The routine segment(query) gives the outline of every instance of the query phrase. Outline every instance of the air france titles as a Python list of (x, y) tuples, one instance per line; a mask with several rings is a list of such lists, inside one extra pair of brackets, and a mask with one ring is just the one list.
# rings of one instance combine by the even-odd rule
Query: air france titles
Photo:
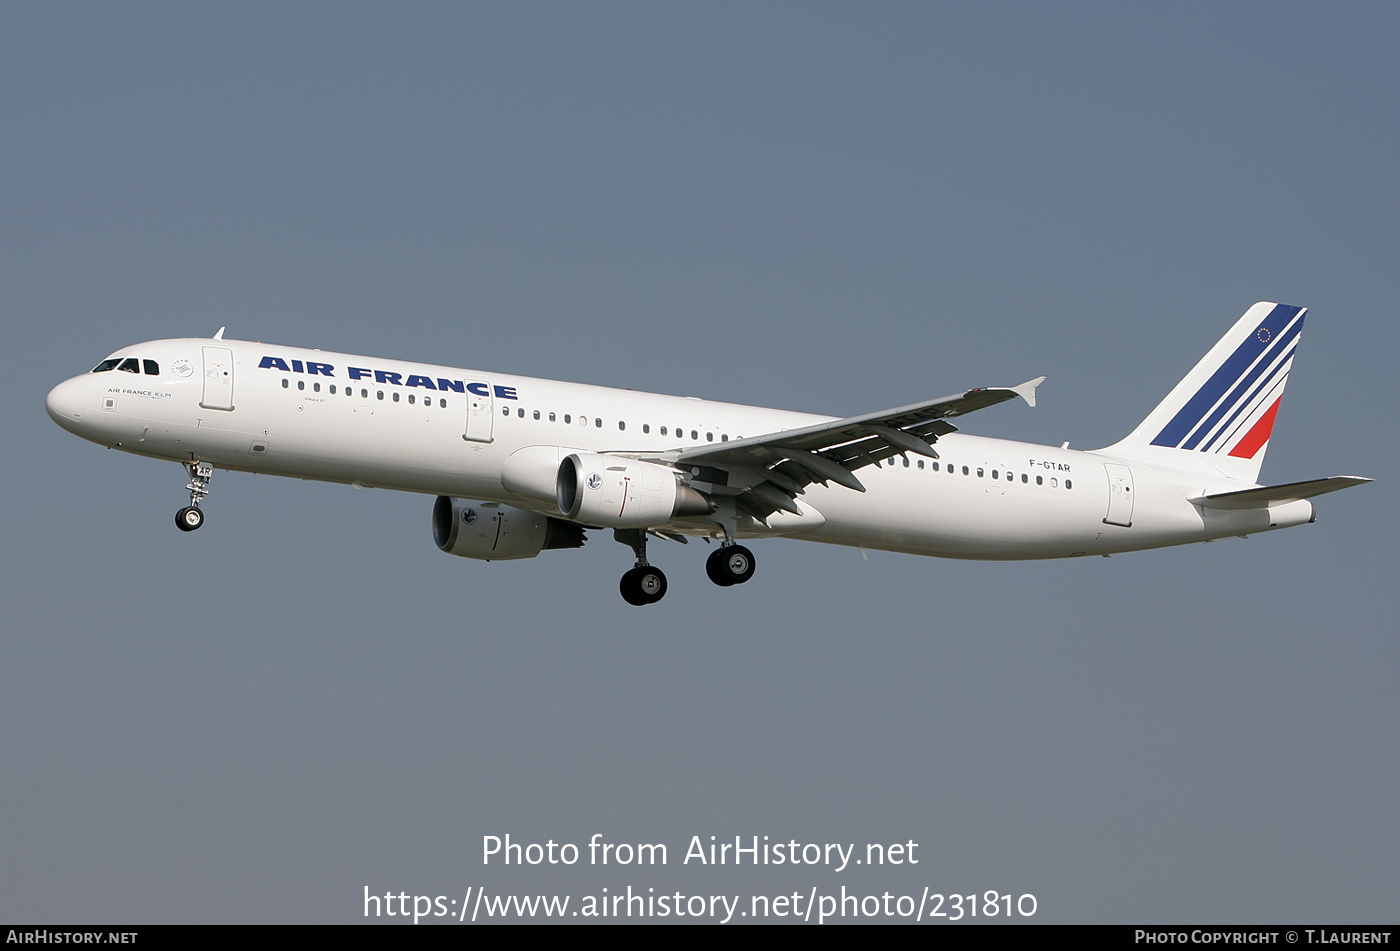
[[(467, 382), (423, 375), (346, 366), (345, 372), (348, 379), (370, 381), (380, 384), (464, 393), (469, 392), (479, 396), (513, 400), (519, 400), (515, 387), (498, 385), (492, 387), (483, 381)], [(335, 378), (335, 368), (332, 364), (296, 359), (285, 360), (276, 356), (263, 356), (259, 364), (259, 368)]]

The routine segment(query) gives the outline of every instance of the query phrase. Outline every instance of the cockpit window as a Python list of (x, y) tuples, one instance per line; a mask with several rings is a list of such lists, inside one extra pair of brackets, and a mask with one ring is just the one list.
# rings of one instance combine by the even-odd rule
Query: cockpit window
[(126, 358), (117, 369), (135, 374), (140, 374), (139, 361), (135, 358)]
[(122, 358), (111, 358), (103, 361), (93, 369), (93, 373), (109, 371), (117, 367), (122, 362)]
[(148, 359), (143, 359), (142, 362), (145, 375), (159, 376), (159, 369), (156, 361)]

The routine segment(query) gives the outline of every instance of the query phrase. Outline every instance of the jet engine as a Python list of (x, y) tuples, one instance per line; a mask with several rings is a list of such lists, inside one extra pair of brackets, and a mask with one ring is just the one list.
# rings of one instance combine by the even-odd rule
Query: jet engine
[(495, 502), (482, 502), (439, 496), (434, 506), (432, 518), (433, 538), (440, 550), (453, 555), (489, 561), (534, 558), (544, 549), (577, 548), (585, 544), (583, 527), (562, 520)]
[(559, 463), (556, 487), (558, 508), (565, 518), (586, 524), (618, 528), (642, 528), (660, 525), (678, 517), (708, 514), (715, 509), (710, 500), (692, 487), (679, 483), (675, 471), (664, 466), (620, 457), (589, 453), (572, 453)]

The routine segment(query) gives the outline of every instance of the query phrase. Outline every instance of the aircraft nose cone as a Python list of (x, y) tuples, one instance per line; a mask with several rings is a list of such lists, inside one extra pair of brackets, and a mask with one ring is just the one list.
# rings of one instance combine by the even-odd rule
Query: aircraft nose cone
[(96, 407), (88, 407), (84, 398), (85, 386), (83, 377), (67, 379), (53, 388), (46, 397), (46, 409), (51, 418), (62, 427), (74, 432), (83, 414), (94, 411)]

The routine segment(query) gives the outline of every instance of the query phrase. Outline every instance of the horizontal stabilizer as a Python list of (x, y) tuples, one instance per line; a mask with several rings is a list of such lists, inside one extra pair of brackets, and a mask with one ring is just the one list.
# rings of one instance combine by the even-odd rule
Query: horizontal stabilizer
[(1190, 499), (1195, 504), (1214, 509), (1253, 509), (1305, 499), (1373, 481), (1369, 478), (1352, 476), (1336, 476), (1320, 479), (1275, 486), (1269, 486), (1209, 495)]

